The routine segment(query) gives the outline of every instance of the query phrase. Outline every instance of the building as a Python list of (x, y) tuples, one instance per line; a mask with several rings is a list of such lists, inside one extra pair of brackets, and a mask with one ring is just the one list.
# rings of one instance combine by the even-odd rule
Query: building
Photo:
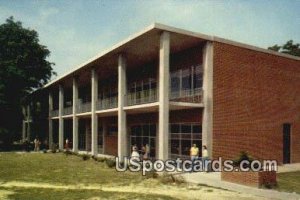
[[(122, 157), (130, 154), (131, 145), (136, 144), (140, 148), (147, 143), (151, 147), (151, 157), (162, 159), (189, 156), (189, 149), (194, 142), (200, 147), (205, 144), (211, 157), (228, 159), (236, 158), (240, 151), (247, 151), (256, 159), (275, 159), (280, 163), (291, 163), (300, 162), (300, 58), (215, 37), (192, 32), (160, 24), (154, 24), (88, 61), (68, 73), (49, 83), (42, 89), (49, 98), (49, 111), (48, 128), (49, 143), (58, 143), (60, 149), (64, 149), (64, 141), (68, 138), (72, 144), (73, 151), (87, 151), (94, 155), (105, 154)], [(24, 127), (23, 135), (24, 139), (29, 135)]]

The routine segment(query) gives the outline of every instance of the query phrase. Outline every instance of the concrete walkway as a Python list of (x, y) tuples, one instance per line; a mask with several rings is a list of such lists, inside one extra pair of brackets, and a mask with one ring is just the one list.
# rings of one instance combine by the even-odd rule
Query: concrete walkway
[(300, 171), (300, 163), (294, 163), (292, 164), (287, 164), (280, 166), (278, 166), (278, 170), (277, 173), (291, 172)]
[(221, 180), (221, 173), (219, 172), (214, 172), (208, 173), (202, 172), (198, 172), (196, 173), (185, 173), (180, 175), (187, 181), (187, 182), (195, 184), (203, 184), (209, 186), (215, 187), (238, 192), (243, 193), (251, 194), (257, 196), (264, 197), (270, 199), (295, 200), (300, 200), (300, 195), (295, 193), (280, 192), (275, 190), (261, 189), (258, 188), (245, 186), (228, 182), (222, 181)]

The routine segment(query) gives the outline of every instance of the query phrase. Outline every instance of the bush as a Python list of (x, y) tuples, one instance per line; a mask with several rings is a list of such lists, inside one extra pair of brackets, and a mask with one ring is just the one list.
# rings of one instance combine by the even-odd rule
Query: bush
[(67, 150), (63, 153), (67, 156), (70, 155), (73, 155), (73, 152), (69, 150)]
[(91, 157), (91, 156), (87, 154), (83, 154), (82, 157), (83, 160), (85, 161), (90, 159)]
[(51, 147), (51, 151), (52, 153), (56, 153), (57, 151), (57, 146), (54, 142)]
[(178, 175), (171, 174), (165, 173), (163, 175), (159, 177), (161, 183), (162, 182), (164, 184), (170, 184), (170, 183), (179, 185), (182, 184), (186, 183), (186, 182), (182, 176)]
[(116, 166), (116, 161), (112, 159), (106, 159), (106, 163), (109, 168), (112, 168)]
[(246, 162), (243, 167), (249, 167), (251, 163), (253, 160), (254, 159), (250, 156), (248, 154), (246, 151), (241, 151), (237, 159), (233, 160), (233, 164), (235, 167), (239, 167), (241, 163), (241, 162), (246, 160), (249, 161), (249, 165), (247, 166)]

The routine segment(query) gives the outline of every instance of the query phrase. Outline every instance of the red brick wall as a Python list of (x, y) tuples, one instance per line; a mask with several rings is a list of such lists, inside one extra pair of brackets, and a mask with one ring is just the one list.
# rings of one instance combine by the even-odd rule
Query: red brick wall
[(273, 186), (277, 184), (276, 173), (275, 171), (265, 171), (255, 172), (251, 171), (247, 172), (236, 171), (238, 172), (232, 171), (234, 172), (228, 172), (222, 171), (221, 174), (221, 180), (244, 185), (256, 187), (260, 187), (263, 185), (273, 185)]
[(118, 137), (116, 136), (105, 136), (105, 154), (116, 156), (117, 156), (118, 152)]
[(300, 162), (300, 61), (294, 60), (234, 46), (215, 42), (214, 47), (213, 102), (214, 106), (213, 111), (213, 157), (235, 158), (241, 150), (247, 150), (253, 157), (261, 159), (275, 159), (282, 163), (282, 141), (283, 137), (282, 130), (283, 123), (292, 123), (291, 162)]

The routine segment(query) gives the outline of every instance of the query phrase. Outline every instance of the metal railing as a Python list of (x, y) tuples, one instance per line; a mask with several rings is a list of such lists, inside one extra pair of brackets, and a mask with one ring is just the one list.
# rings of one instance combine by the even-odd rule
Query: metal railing
[(188, 102), (195, 103), (202, 103), (202, 99), (203, 93), (202, 89), (186, 89), (188, 90), (171, 91), (170, 89), (170, 101)]
[(111, 97), (103, 99), (98, 99), (97, 106), (97, 110), (103, 110), (107, 109), (116, 108), (118, 105), (118, 97), (116, 96), (112, 97)]
[(79, 101), (77, 109), (77, 113), (81, 113), (90, 112), (91, 110), (91, 102), (81, 103)]
[(72, 106), (70, 107), (65, 107), (63, 110), (63, 114), (65, 115), (69, 115), (73, 113), (73, 109)]
[(127, 102), (127, 106), (143, 104), (149, 103), (156, 102), (158, 98), (157, 97), (157, 89), (151, 89), (149, 90), (145, 90), (137, 92), (130, 93), (126, 95)]

